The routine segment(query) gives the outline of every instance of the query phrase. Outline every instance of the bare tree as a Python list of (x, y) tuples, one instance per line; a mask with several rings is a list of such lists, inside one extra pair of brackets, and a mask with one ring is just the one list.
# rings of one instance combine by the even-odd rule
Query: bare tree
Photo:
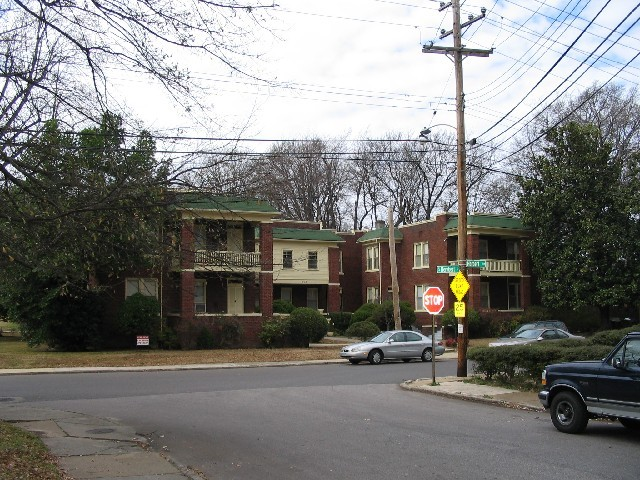
[(408, 141), (401, 134), (391, 133), (379, 140), (364, 140), (357, 155), (361, 159), (359, 175), (355, 177), (364, 183), (354, 184), (358, 189), (358, 205), (371, 207), (367, 210), (356, 211), (356, 215), (373, 214), (373, 220), (382, 219), (382, 211), (378, 217), (378, 209), (389, 202), (393, 203), (395, 213), (394, 218), (397, 225), (410, 223), (431, 218), (436, 211), (448, 209), (455, 200), (451, 195), (455, 185), (455, 149), (445, 136), (436, 136), (427, 142)]
[(347, 176), (338, 157), (342, 149), (341, 142), (329, 142), (317, 139), (309, 139), (296, 142), (284, 142), (273, 145), (269, 154), (252, 162), (251, 182), (256, 194), (267, 200), (287, 218), (304, 221), (320, 221), (325, 228), (345, 229), (346, 214)]

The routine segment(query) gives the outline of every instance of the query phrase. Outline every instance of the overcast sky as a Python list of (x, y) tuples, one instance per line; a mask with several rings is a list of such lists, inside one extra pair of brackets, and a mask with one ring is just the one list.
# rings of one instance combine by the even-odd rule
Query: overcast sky
[[(422, 46), (432, 41), (435, 45), (452, 46), (452, 36), (439, 40), (440, 29), (452, 29), (451, 8), (438, 11), (440, 1), (332, 0), (277, 0), (278, 7), (270, 11), (274, 36), (263, 35), (255, 50), (265, 53), (261, 60), (247, 65), (258, 77), (274, 81), (270, 84), (230, 75), (212, 64), (200, 63), (192, 67), (192, 74), (200, 77), (212, 93), (208, 99), (220, 125), (195, 126), (159, 101), (137, 96), (128, 103), (157, 132), (175, 132), (178, 125), (184, 135), (227, 136), (233, 127), (243, 127), (241, 138), (294, 139), (316, 136), (327, 138), (379, 138), (391, 131), (417, 137), (421, 128), (441, 124), (455, 125), (455, 85), (452, 61), (445, 55), (422, 53)], [(612, 81), (636, 86), (639, 66), (640, 27), (632, 25), (640, 19), (640, 11), (633, 0), (480, 0), (462, 1), (462, 22), (486, 8), (486, 17), (464, 30), (463, 44), (470, 48), (493, 49), (493, 54), (486, 58), (470, 57), (464, 60), (467, 137), (478, 137), (478, 141), (499, 140), (512, 137), (540, 106), (549, 105), (561, 92), (575, 93), (596, 82)]]

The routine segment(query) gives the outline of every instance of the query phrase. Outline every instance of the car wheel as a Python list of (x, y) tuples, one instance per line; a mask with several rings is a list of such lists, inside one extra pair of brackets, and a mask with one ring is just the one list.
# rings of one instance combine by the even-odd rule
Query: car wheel
[(411, 362), (412, 359), (408, 358), (403, 358), (402, 361), (406, 363)]
[(588, 421), (587, 408), (577, 394), (570, 392), (561, 392), (555, 396), (551, 404), (550, 412), (552, 421), (554, 425), (560, 432), (573, 434), (582, 432), (586, 428)]
[(622, 425), (632, 430), (640, 430), (640, 420), (634, 419), (620, 418), (619, 420)]
[(349, 361), (350, 363), (355, 365), (359, 364), (361, 360), (357, 359), (349, 359)]
[(432, 350), (429, 348), (425, 348), (422, 353), (421, 358), (423, 362), (431, 362), (433, 359)]
[(368, 356), (368, 361), (373, 365), (377, 365), (381, 363), (383, 359), (383, 352), (377, 349), (371, 351)]

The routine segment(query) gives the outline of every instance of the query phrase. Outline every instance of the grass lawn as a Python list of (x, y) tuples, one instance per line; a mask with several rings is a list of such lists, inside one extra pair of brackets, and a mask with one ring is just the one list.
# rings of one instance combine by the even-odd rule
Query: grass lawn
[(62, 480), (71, 478), (61, 472), (54, 457), (50, 455), (46, 447), (40, 439), (34, 434), (23, 430), (8, 423), (0, 421), (0, 480)]
[(339, 359), (340, 346), (329, 346), (321, 348), (255, 349), (175, 350), (138, 350), (83, 352), (64, 352), (50, 351), (45, 347), (29, 348), (26, 343), (15, 337), (0, 337), (0, 369), (78, 367), (149, 366), (228, 363), (294, 361)]

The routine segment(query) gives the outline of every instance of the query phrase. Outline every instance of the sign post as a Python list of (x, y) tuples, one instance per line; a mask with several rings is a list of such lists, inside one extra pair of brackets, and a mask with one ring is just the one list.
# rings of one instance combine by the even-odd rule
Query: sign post
[(432, 385), (436, 385), (436, 380), (435, 363), (436, 359), (435, 350), (435, 315), (439, 314), (444, 307), (444, 295), (442, 291), (439, 287), (428, 287), (423, 294), (423, 305), (426, 311), (431, 314), (432, 324), (432, 332), (431, 336), (432, 344)]

